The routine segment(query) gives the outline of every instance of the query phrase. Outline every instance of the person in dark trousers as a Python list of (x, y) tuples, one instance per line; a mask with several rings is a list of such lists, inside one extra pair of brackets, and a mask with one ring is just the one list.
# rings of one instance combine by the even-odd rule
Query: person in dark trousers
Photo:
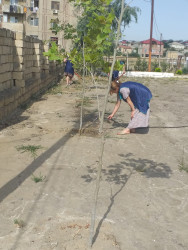
[(125, 73), (125, 64), (123, 67), (122, 73), (123, 74), (119, 75), (119, 70), (113, 70), (112, 77), (112, 81), (117, 80), (119, 80)]
[(152, 95), (151, 91), (145, 86), (140, 83), (129, 81), (121, 83), (119, 80), (114, 80), (111, 84), (110, 94), (112, 95), (113, 93), (117, 94), (117, 101), (113, 111), (111, 115), (108, 116), (108, 119), (112, 119), (112, 118), (118, 110), (120, 106), (121, 102), (121, 100), (125, 101), (130, 106), (131, 112), (131, 119), (127, 127), (117, 134), (120, 135), (129, 134), (135, 132), (136, 127), (137, 128), (144, 127), (148, 127), (149, 125), (150, 102)]
[(72, 62), (66, 58), (64, 58), (65, 65), (64, 74), (66, 77), (66, 85), (68, 86), (72, 84), (72, 79), (74, 75), (74, 70)]

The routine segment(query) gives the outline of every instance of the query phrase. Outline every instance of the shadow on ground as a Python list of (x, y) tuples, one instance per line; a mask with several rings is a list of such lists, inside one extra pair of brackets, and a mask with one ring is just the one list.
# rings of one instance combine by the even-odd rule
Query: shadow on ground
[[(153, 161), (153, 160), (138, 158), (137, 160), (134, 155), (135, 154), (130, 153), (128, 154), (119, 154), (120, 159), (121, 159), (120, 163), (118, 163), (114, 165), (110, 165), (105, 169), (102, 170), (102, 179), (108, 183), (112, 183), (119, 186), (119, 188), (117, 192), (113, 194), (112, 195), (112, 190), (111, 192), (110, 203), (105, 213), (102, 218), (99, 222), (96, 229), (95, 234), (93, 238), (92, 244), (94, 244), (98, 236), (103, 222), (107, 217), (114, 203), (114, 201), (116, 197), (123, 189), (130, 178), (134, 172), (134, 171), (138, 172), (142, 175), (143, 175), (147, 178), (170, 178), (170, 175), (172, 172), (169, 166), (163, 163)], [(85, 175), (81, 176), (85, 181), (86, 182), (91, 182), (97, 179), (92, 177), (92, 175), (96, 173), (97, 169), (90, 166), (87, 166), (87, 170), (89, 172)]]

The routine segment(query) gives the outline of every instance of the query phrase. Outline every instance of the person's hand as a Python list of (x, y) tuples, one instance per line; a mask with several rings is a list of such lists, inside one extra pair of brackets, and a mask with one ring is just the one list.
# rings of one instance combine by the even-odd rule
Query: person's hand
[(112, 119), (113, 115), (112, 114), (108, 116), (108, 119)]
[(135, 110), (134, 110), (132, 111), (131, 112), (131, 120), (134, 116)]

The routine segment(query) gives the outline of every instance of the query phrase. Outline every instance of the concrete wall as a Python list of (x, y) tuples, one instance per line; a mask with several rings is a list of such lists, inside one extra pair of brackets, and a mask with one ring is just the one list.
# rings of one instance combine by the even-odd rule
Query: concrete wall
[(32, 95), (36, 94), (46, 88), (58, 79), (59, 73), (63, 73), (63, 64), (57, 66), (55, 62), (49, 62), (47, 58), (43, 56), (43, 52), (48, 50), (48, 47), (40, 40), (25, 36), (21, 33), (15, 33), (9, 30), (5, 29), (0, 29), (0, 122), (8, 117), (20, 105), (27, 101)]

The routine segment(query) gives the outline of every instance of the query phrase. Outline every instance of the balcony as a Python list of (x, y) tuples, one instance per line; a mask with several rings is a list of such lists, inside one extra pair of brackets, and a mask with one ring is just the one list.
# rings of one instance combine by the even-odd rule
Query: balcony
[(2, 6), (2, 11), (5, 13), (11, 13), (24, 14), (24, 6), (20, 5), (14, 5), (6, 4)]

